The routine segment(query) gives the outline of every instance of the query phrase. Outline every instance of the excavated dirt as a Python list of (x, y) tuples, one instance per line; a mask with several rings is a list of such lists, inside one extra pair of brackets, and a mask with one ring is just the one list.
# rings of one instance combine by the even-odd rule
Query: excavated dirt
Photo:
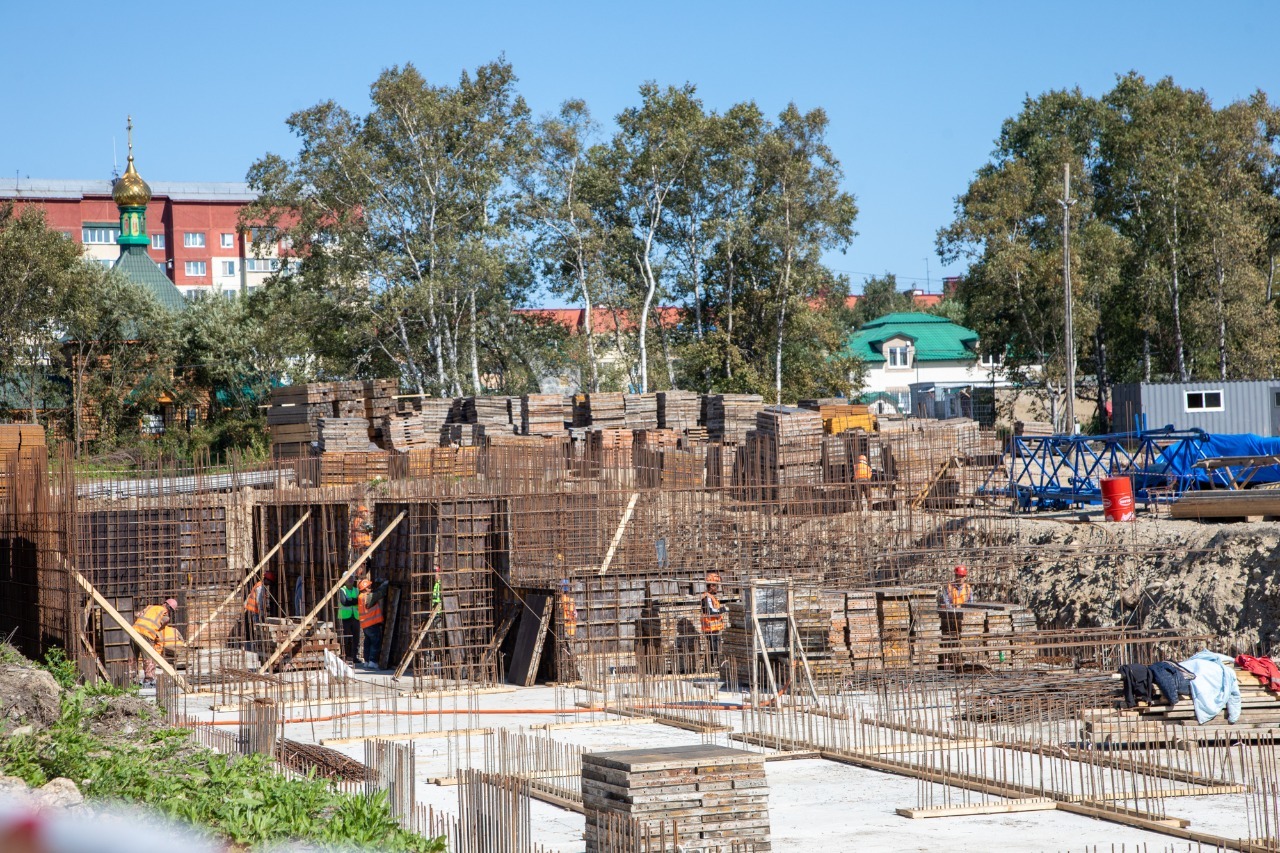
[(1013, 597), (1034, 609), (1042, 624), (1059, 627), (1133, 625), (1150, 628), (1173, 628), (1187, 634), (1207, 633), (1216, 638), (1220, 652), (1267, 650), (1280, 647), (1280, 525), (1266, 522), (1219, 524), (1144, 518), (1132, 523), (1081, 523), (1031, 517), (1021, 519), (1010, 541), (1020, 555)]
[(126, 695), (122, 696), (97, 697), (89, 708), (89, 728), (93, 734), (100, 737), (123, 736), (131, 736), (146, 728), (154, 727), (158, 718), (158, 710), (154, 704), (137, 696)]
[(1, 663), (0, 668), (0, 734), (8, 735), (19, 729), (34, 731), (42, 730), (56, 722), (59, 716), (61, 691), (55, 679), (46, 671), (30, 666), (13, 663)]

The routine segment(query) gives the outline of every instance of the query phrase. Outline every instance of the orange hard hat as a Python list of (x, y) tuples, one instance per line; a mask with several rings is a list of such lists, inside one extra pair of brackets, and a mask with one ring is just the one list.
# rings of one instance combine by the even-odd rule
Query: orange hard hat
[(721, 577), (719, 573), (715, 572), (708, 572), (706, 576), (706, 581), (709, 585), (713, 583), (717, 584), (721, 583)]
[(355, 511), (359, 514), (368, 513), (368, 508), (364, 505), (358, 505)]
[(966, 577), (968, 572), (966, 566), (962, 565), (955, 566), (954, 572), (955, 576), (960, 577)]
[(867, 460), (867, 456), (865, 455), (859, 455), (858, 457), (858, 461), (862, 462), (866, 462)]
[(367, 579), (361, 579), (358, 584), (358, 588), (362, 591), (368, 591), (372, 586), (371, 580)]

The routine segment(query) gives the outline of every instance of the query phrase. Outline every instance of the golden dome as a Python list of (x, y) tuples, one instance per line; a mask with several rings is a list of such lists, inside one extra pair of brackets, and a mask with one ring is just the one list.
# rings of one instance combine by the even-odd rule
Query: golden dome
[(141, 177), (135, 169), (132, 155), (129, 155), (126, 173), (114, 183), (112, 198), (119, 207), (145, 207), (151, 199), (152, 195), (150, 187)]

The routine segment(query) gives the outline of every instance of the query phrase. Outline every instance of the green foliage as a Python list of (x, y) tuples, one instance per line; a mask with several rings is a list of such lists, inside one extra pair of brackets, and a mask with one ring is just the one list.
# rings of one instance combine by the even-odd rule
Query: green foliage
[(882, 277), (873, 277), (866, 280), (861, 295), (858, 299), (852, 312), (852, 322), (855, 328), (859, 328), (866, 323), (879, 317), (892, 313), (918, 312), (922, 310), (916, 302), (911, 293), (899, 290), (895, 274), (887, 273)]
[(68, 659), (63, 649), (59, 647), (51, 647), (46, 652), (42, 667), (52, 675), (62, 689), (69, 690), (75, 687), (78, 683), (80, 678), (78, 669), (74, 661)]
[(60, 776), (78, 781), (86, 796), (145, 804), (175, 818), (207, 828), (238, 846), (254, 846), (288, 840), (393, 851), (443, 852), (443, 839), (426, 839), (401, 829), (391, 816), (385, 796), (366, 797), (341, 794), (320, 779), (286, 777), (274, 771), (265, 756), (235, 758), (192, 747), (188, 742), (189, 732), (160, 730), (150, 738), (108, 743), (90, 734), (86, 726), (93, 713), (86, 705), (87, 692), (81, 689), (64, 695), (61, 719), (46, 732), (8, 738), (0, 743), (0, 773), (17, 776), (34, 787)]

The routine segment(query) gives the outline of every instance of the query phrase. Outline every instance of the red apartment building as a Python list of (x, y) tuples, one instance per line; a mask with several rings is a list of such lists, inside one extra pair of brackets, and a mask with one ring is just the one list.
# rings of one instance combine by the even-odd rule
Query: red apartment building
[[(259, 287), (269, 273), (278, 269), (278, 257), (253, 258), (252, 236), (239, 230), (238, 219), (241, 209), (254, 198), (246, 183), (156, 182), (150, 184), (152, 196), (147, 208), (146, 223), (151, 242), (148, 254), (186, 297), (219, 292), (229, 296)], [(84, 245), (86, 256), (107, 266), (113, 265), (121, 253), (116, 241), (120, 231), (120, 213), (112, 197), (111, 180), (59, 180), (0, 178), (0, 201), (15, 201), (18, 205), (37, 204), (45, 209), (48, 225)]]

